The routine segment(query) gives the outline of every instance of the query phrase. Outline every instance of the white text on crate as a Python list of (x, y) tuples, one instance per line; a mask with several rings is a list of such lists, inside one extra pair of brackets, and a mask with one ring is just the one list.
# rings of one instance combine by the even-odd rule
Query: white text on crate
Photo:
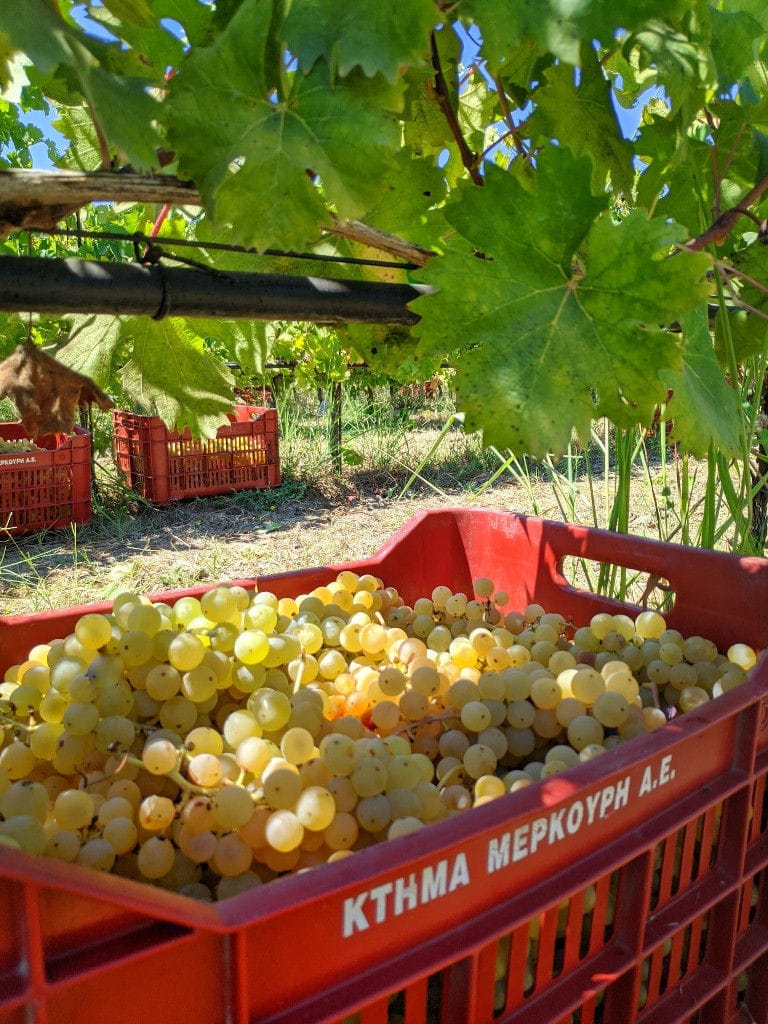
[(630, 777), (628, 776), (615, 783), (610, 784), (582, 799), (575, 800), (548, 813), (490, 840), (488, 847), (487, 870), (490, 874), (534, 854), (543, 845), (553, 845), (606, 817), (629, 803)]
[[(489, 839), (485, 855), (485, 874), (490, 875), (534, 855), (543, 848), (558, 844), (629, 806), (633, 800), (643, 797), (672, 782), (676, 774), (671, 755), (664, 755), (658, 760), (645, 765), (640, 775), (635, 771), (592, 792), (554, 807), (549, 811)], [(342, 934), (345, 939), (414, 910), (423, 905), (454, 893), (472, 882), (467, 853), (461, 852), (365, 890), (344, 900)]]
[(424, 868), (366, 890), (353, 897), (345, 898), (343, 912), (343, 937), (347, 938), (357, 932), (365, 931), (373, 924), (382, 924), (390, 918), (399, 916), (420, 906), (450, 894), (471, 883), (466, 853), (460, 852), (451, 858), (446, 858)]
[(675, 776), (675, 772), (671, 765), (672, 760), (671, 755), (665, 755), (661, 760), (658, 767), (658, 772), (653, 772), (653, 766), (649, 765), (645, 768), (638, 795), (642, 797), (659, 787), (664, 785), (673, 780)]
[[(489, 840), (487, 856), (487, 872), (491, 874), (536, 853), (539, 848), (558, 843), (629, 805), (631, 797), (631, 775), (627, 776), (595, 792), (570, 802)], [(657, 764), (646, 764), (636, 795), (641, 798), (675, 779), (671, 755), (664, 755)]]

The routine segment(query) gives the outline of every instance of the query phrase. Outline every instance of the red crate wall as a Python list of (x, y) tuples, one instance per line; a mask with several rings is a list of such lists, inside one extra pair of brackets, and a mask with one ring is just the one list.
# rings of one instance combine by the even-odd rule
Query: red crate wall
[[(90, 522), (92, 512), (91, 499), (92, 466), (90, 434), (76, 426), (74, 435), (60, 434), (47, 435), (35, 439), (39, 450), (0, 454), (0, 533), (18, 534)], [(0, 423), (0, 439), (8, 441), (26, 440), (28, 436), (19, 422)]]
[(277, 410), (250, 406), (236, 406), (229, 417), (230, 423), (219, 428), (215, 440), (195, 440), (189, 431), (170, 430), (159, 417), (141, 415), (118, 410), (113, 410), (113, 449), (116, 462), (128, 485), (148, 500), (158, 504), (194, 497), (230, 493), (240, 490), (276, 487), (280, 482)]
[[(222, 903), (202, 905), (150, 886), (0, 849), (0, 917), (11, 933), (0, 936), (0, 1023), (79, 1024), (101, 1021), (107, 1005), (111, 1024), (149, 1017), (188, 1024), (718, 1024), (768, 1024), (768, 660), (763, 659), (751, 682), (651, 733), (534, 786), (317, 870), (281, 879)], [(676, 595), (668, 624), (690, 634), (716, 623), (721, 648), (737, 640), (768, 646), (768, 561), (687, 549), (496, 512), (448, 510), (417, 516), (374, 557), (348, 567), (380, 576), (411, 601), (439, 583), (466, 590), (477, 576), (490, 576), (518, 608), (539, 593), (545, 606), (585, 623), (596, 610), (638, 610), (571, 587), (559, 573), (564, 556), (576, 554), (632, 568), (663, 569)], [(0, 619), (0, 670), (22, 654), (18, 645), (66, 634), (79, 611)], [(309, 591), (339, 570), (336, 565), (250, 581), (281, 596)], [(166, 601), (206, 588), (155, 596)]]

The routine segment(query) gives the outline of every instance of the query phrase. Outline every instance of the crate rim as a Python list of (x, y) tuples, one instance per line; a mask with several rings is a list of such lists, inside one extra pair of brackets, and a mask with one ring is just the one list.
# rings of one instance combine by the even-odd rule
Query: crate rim
[[(737, 564), (749, 571), (768, 571), (768, 557), (738, 554), (703, 548), (691, 548), (683, 544), (612, 531), (604, 528), (584, 526), (518, 512), (487, 507), (468, 508), (460, 506), (448, 506), (440, 509), (426, 509), (415, 513), (378, 547), (371, 556), (346, 561), (323, 563), (275, 573), (237, 578), (220, 578), (184, 588), (175, 588), (143, 594), (154, 602), (169, 602), (187, 595), (197, 596), (217, 586), (229, 585), (263, 589), (273, 580), (285, 581), (311, 573), (322, 572), (335, 573), (343, 569), (364, 566), (372, 568), (381, 564), (410, 534), (419, 530), (424, 522), (432, 520), (471, 517), (477, 514), (495, 516), (556, 531), (582, 544), (589, 540), (602, 540), (606, 546), (614, 546), (618, 554), (627, 557), (626, 567), (642, 571), (645, 567), (636, 556), (637, 551), (658, 552), (662, 557), (683, 551), (693, 551), (698, 561), (706, 560), (713, 567)], [(55, 617), (64, 613), (80, 613), (84, 611), (102, 611), (111, 609), (114, 600), (107, 598), (59, 608), (49, 612), (17, 613), (0, 617), (0, 626), (37, 616)], [(641, 606), (594, 594), (599, 600), (637, 612), (645, 610)], [(568, 592), (578, 594), (593, 594), (587, 590), (572, 586), (563, 576), (562, 581)], [(558, 558), (558, 568), (567, 554)]]

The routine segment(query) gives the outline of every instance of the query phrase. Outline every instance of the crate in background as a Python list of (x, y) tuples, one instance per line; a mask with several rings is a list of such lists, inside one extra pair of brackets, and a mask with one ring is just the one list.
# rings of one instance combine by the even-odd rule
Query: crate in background
[[(401, 838), (372, 846), (337, 863), (282, 878), (217, 904), (199, 904), (158, 887), (0, 848), (0, 1023), (5, 1024), (129, 1024), (142, 1017), (196, 1024), (582, 1024), (768, 1024), (768, 657), (763, 657), (750, 682), (650, 733), (544, 781)], [(409, 603), (441, 584), (469, 593), (473, 580), (484, 575), (509, 592), (511, 609), (536, 601), (584, 626), (599, 611), (637, 615), (639, 609), (571, 586), (560, 571), (565, 557), (580, 557), (664, 576), (674, 592), (674, 606), (666, 616), (669, 627), (710, 637), (722, 649), (737, 640), (768, 648), (768, 561), (688, 548), (496, 511), (450, 509), (418, 514), (372, 558), (344, 566), (317, 567), (241, 583), (285, 598), (328, 582), (341, 567), (378, 575)], [(68, 633), (84, 610), (107, 610), (108, 604), (0, 619), (0, 673), (35, 643)], [(209, 588), (154, 595), (167, 603)]]
[[(37, 450), (0, 453), (0, 537), (25, 533), (88, 523), (92, 515), (91, 492), (92, 474), (91, 435), (83, 429), (76, 427), (72, 435), (61, 433), (42, 436), (36, 439)], [(0, 422), (0, 438), (4, 441), (21, 441), (30, 439), (20, 422)]]
[(182, 432), (167, 427), (160, 417), (113, 410), (113, 451), (117, 466), (129, 486), (148, 501), (161, 504), (188, 498), (231, 493), (235, 491), (280, 486), (280, 472), (277, 413), (275, 409), (237, 405), (229, 416), (230, 423), (219, 427), (215, 439), (194, 439), (188, 429)]

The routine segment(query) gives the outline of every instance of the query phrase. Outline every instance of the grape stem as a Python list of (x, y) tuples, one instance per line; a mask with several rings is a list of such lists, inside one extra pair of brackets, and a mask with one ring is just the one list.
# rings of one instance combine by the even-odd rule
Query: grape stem
[(27, 724), (27, 725), (4, 713), (0, 712), (0, 721), (3, 727), (15, 731), (16, 734), (23, 733), (26, 737), (33, 733), (38, 728), (41, 723)]
[[(214, 792), (213, 788), (200, 786), (191, 782), (182, 775), (177, 767), (168, 772), (163, 773), (164, 777), (169, 779), (178, 785), (180, 789), (189, 793), (193, 793), (207, 796), (211, 796)], [(145, 768), (142, 760), (130, 754), (126, 753), (124, 763), (128, 763), (140, 768)]]
[(299, 659), (299, 663), (294, 684), (293, 693), (297, 694), (301, 688), (306, 664), (306, 650), (302, 647)]
[(649, 689), (652, 695), (654, 706), (659, 709), (661, 708), (661, 703), (660, 701), (658, 688), (655, 682), (649, 681), (646, 685)]
[(441, 791), (449, 785), (453, 784), (463, 777), (463, 764), (457, 764), (446, 773), (436, 786)]
[(443, 723), (450, 719), (455, 719), (458, 717), (455, 709), (450, 708), (438, 715), (434, 715), (426, 716), (396, 731), (395, 735), (403, 735), (410, 739), (414, 738), (414, 730), (423, 725), (435, 723)]

